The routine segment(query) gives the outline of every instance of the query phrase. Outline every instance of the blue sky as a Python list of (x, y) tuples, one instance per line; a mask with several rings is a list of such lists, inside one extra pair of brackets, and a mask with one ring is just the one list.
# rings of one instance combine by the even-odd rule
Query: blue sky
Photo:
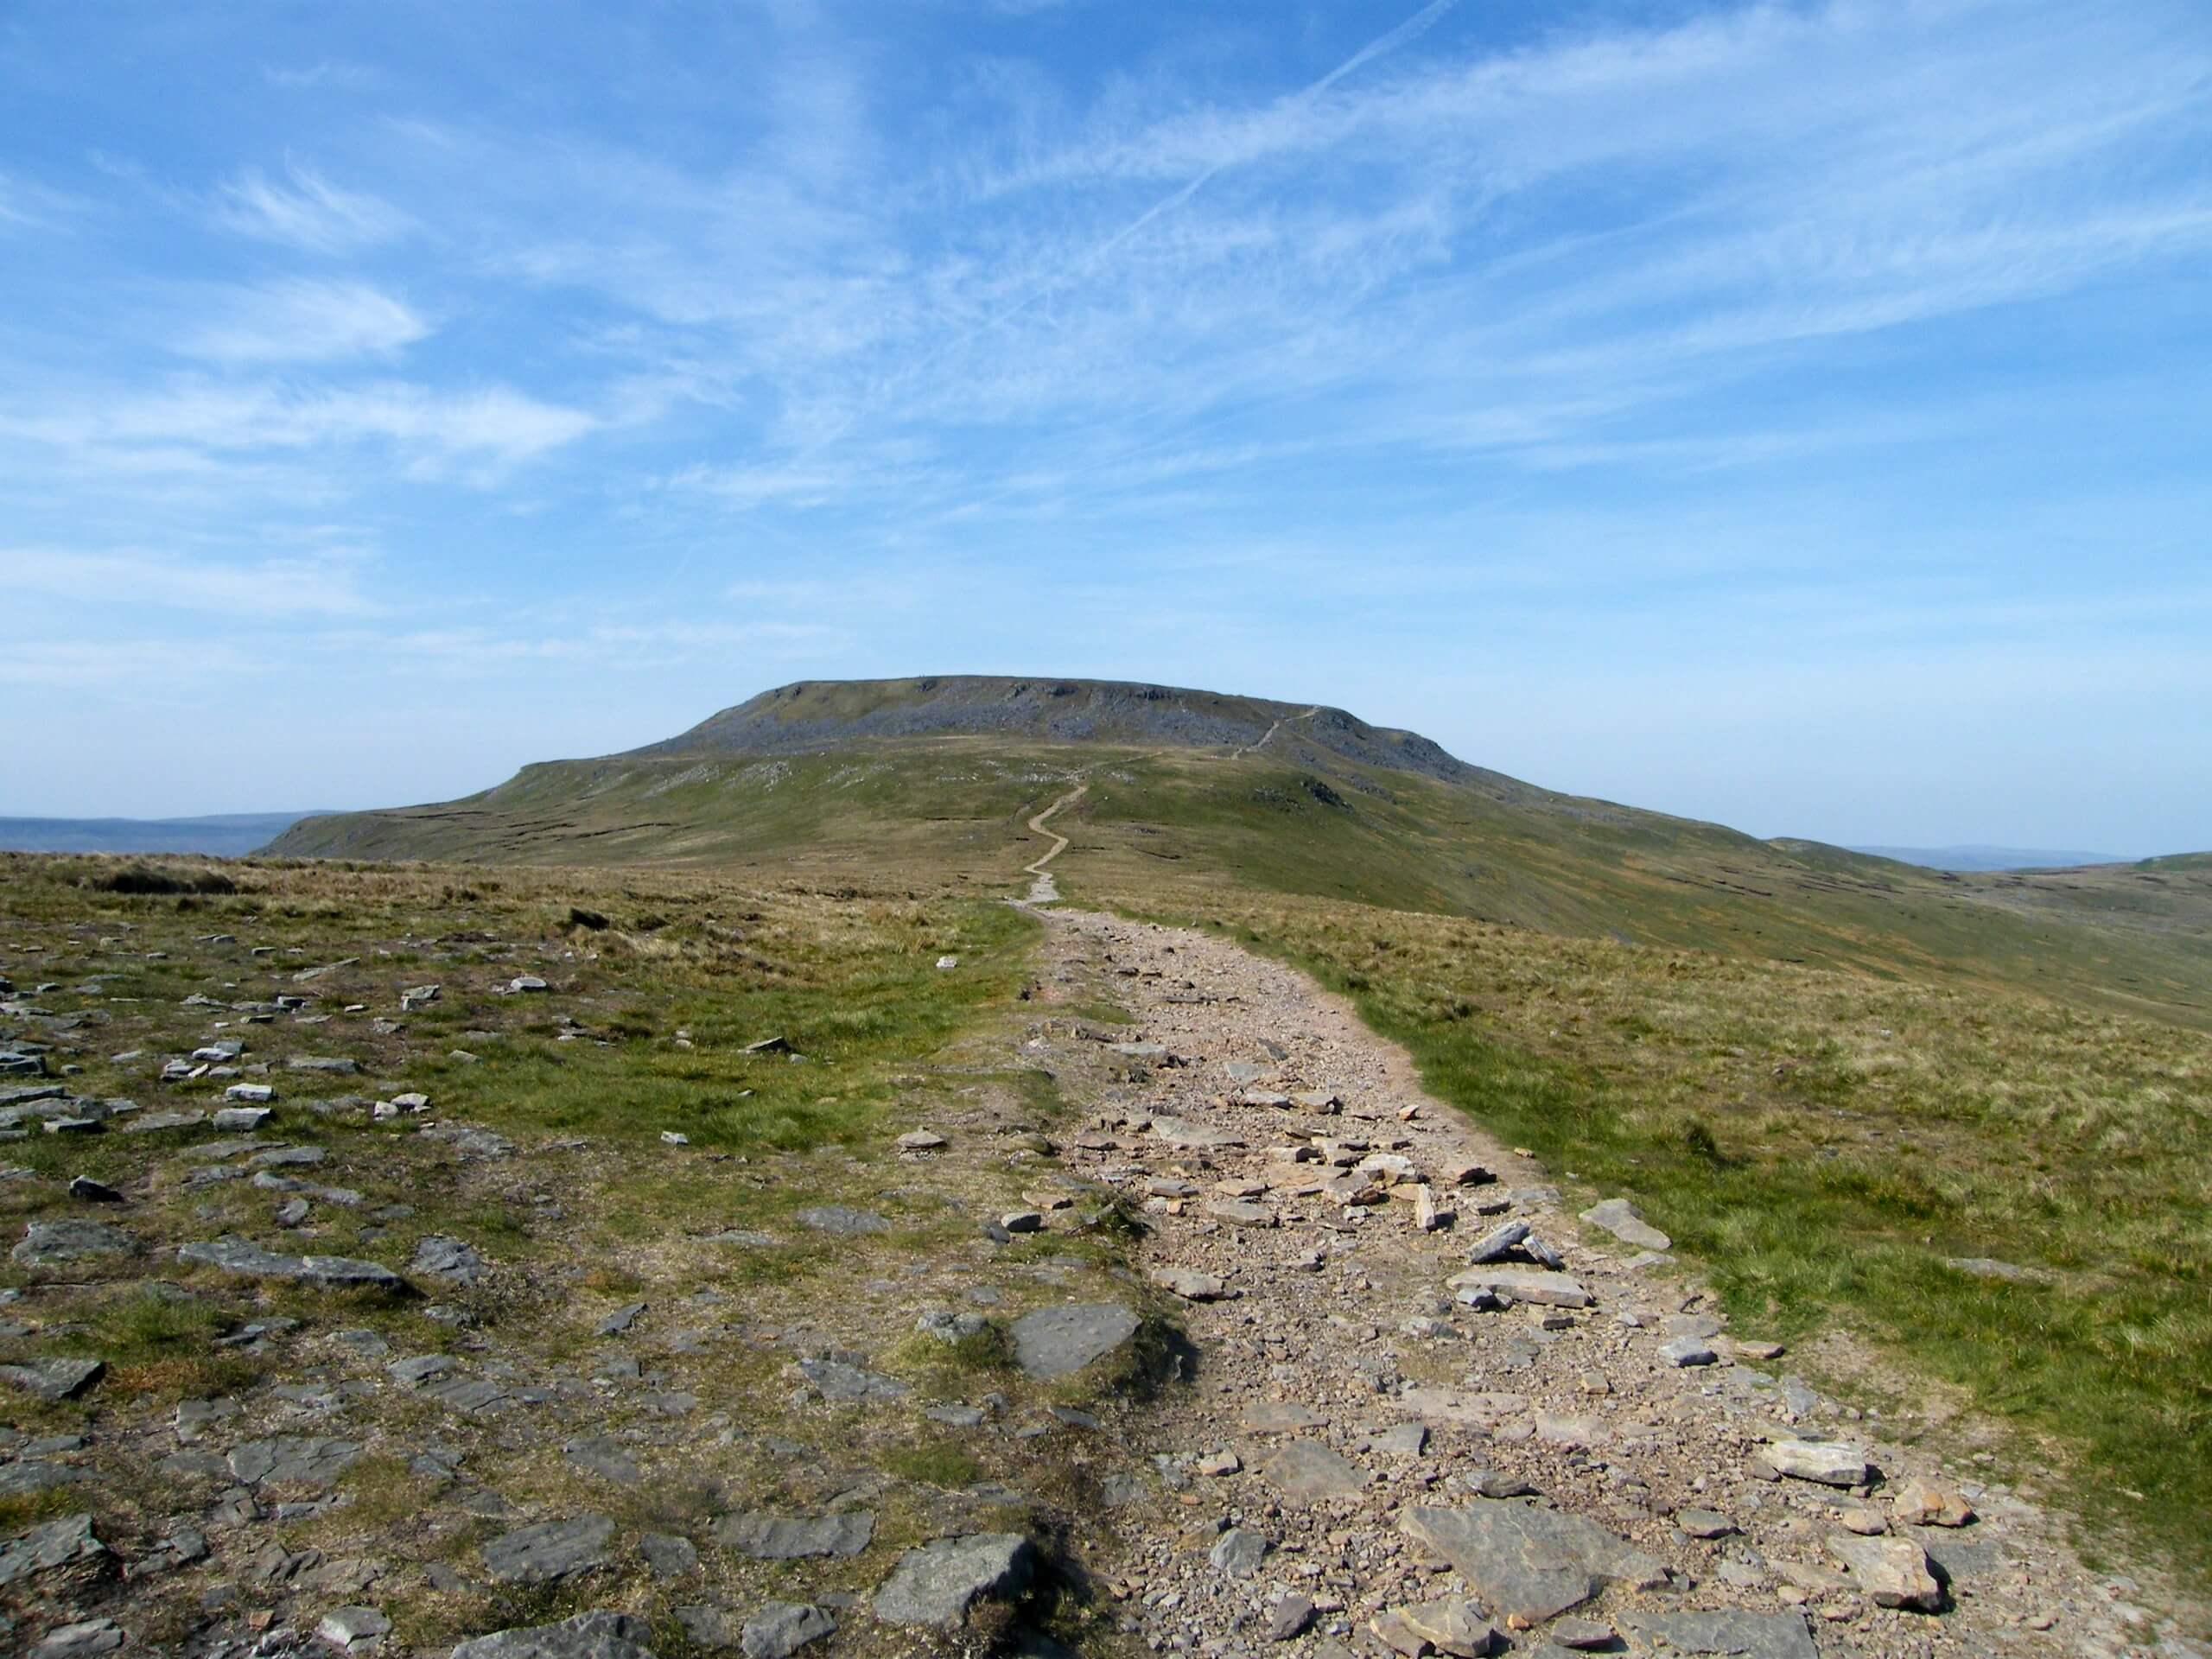
[(2212, 845), (2212, 17), (2200, 0), (1802, 4), (960, 5), (163, 4), (0, 7), (0, 683), (11, 718), (0, 813), (162, 813), (435, 799), (493, 783), (527, 760), (628, 747), (786, 679), (968, 671), (1140, 677), (1342, 704), (1533, 780), (1779, 834), (2157, 850)]

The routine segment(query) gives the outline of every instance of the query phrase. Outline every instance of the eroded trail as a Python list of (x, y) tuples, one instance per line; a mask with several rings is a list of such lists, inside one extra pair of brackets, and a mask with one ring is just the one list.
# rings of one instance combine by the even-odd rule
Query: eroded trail
[(1033, 886), (1022, 902), (1030, 905), (1044, 905), (1058, 901), (1057, 883), (1046, 867), (1070, 846), (1070, 838), (1047, 829), (1047, 821), (1083, 798), (1088, 792), (1088, 783), (1081, 783), (1027, 821), (1030, 831), (1047, 836), (1054, 844), (1037, 860), (1024, 867), (1024, 873), (1033, 876)]
[[(1048, 912), (1046, 1001), (1111, 1001), (1132, 1017), (1122, 1027), (1051, 1020), (1030, 1040), (1092, 1116), (1061, 1150), (1071, 1173), (1117, 1190), (1147, 1215), (1146, 1270), (1183, 1300), (1190, 1377), (1163, 1393), (1138, 1432), (1171, 1494), (1134, 1501), (1116, 1522), (1131, 1545), (1114, 1564), (1125, 1628), (1160, 1652), (1311, 1655), (1605, 1651), (1754, 1656), (2152, 1653), (2128, 1637), (2131, 1609), (2077, 1564), (2046, 1516), (2006, 1491), (1885, 1439), (1882, 1425), (1821, 1398), (1764, 1345), (1732, 1338), (1700, 1288), (1669, 1256), (1579, 1219), (1541, 1171), (1424, 1095), (1409, 1059), (1301, 976), (1209, 937), (1066, 910)], [(1646, 1245), (1663, 1245), (1616, 1213), (1616, 1225)]]

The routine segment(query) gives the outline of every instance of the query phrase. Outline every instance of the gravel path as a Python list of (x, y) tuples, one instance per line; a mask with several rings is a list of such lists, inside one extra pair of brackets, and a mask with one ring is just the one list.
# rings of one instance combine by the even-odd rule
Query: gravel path
[(1166, 1389), (1139, 1433), (1173, 1495), (1112, 1572), (1128, 1629), (1160, 1652), (1306, 1655), (1599, 1651), (1761, 1656), (2196, 1653), (2177, 1637), (2154, 1646), (2126, 1581), (2102, 1582), (2082, 1569), (2046, 1516), (2008, 1492), (1886, 1440), (1879, 1420), (1824, 1399), (1793, 1375), (1782, 1351), (1730, 1333), (1708, 1298), (1632, 1213), (1604, 1212), (1631, 1243), (1578, 1217), (1542, 1170), (1425, 1095), (1408, 1058), (1300, 975), (1202, 934), (1049, 910), (1046, 1001), (1104, 997), (1135, 1016), (1128, 1027), (1053, 1020), (1039, 1038), (1067, 1091), (1096, 1105), (1092, 1125), (1063, 1149), (1072, 1173), (1118, 1188), (1153, 1226), (1141, 1254), (1154, 1280), (1186, 1298), (1186, 1386)]

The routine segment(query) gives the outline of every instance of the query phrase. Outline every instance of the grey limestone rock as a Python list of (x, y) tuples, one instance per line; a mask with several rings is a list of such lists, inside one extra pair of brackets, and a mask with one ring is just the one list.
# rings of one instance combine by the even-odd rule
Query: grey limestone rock
[(1300, 1503), (1357, 1496), (1366, 1485), (1365, 1477), (1333, 1450), (1316, 1441), (1294, 1440), (1262, 1454), (1255, 1460), (1254, 1467), (1287, 1497)]
[(516, 1627), (465, 1641), (453, 1648), (449, 1659), (655, 1659), (648, 1643), (651, 1629), (644, 1620), (626, 1613), (601, 1611), (580, 1614), (558, 1623), (532, 1627)]
[(412, 1289), (400, 1275), (380, 1264), (350, 1257), (322, 1255), (292, 1255), (264, 1250), (239, 1237), (228, 1236), (215, 1240), (189, 1243), (179, 1248), (178, 1260), (188, 1265), (204, 1265), (251, 1277), (283, 1279), (325, 1289), (365, 1288), (404, 1294)]
[(1024, 1372), (1033, 1378), (1050, 1379), (1070, 1375), (1126, 1344), (1137, 1333), (1141, 1322), (1134, 1311), (1120, 1304), (1069, 1305), (1038, 1310), (1015, 1321), (1011, 1328), (1018, 1362)]
[(752, 1559), (780, 1560), (825, 1556), (850, 1557), (861, 1554), (873, 1538), (875, 1518), (872, 1513), (854, 1511), (818, 1516), (798, 1517), (757, 1512), (728, 1515), (715, 1522), (713, 1530), (717, 1541)]
[(486, 1263), (472, 1245), (444, 1235), (429, 1235), (420, 1241), (410, 1267), (415, 1271), (453, 1284), (472, 1285), (483, 1274)]
[(232, 1476), (244, 1484), (255, 1487), (264, 1484), (327, 1489), (359, 1455), (362, 1448), (359, 1443), (340, 1439), (300, 1436), (278, 1436), (242, 1444), (229, 1453), (227, 1462)]
[(0, 1365), (0, 1380), (48, 1401), (60, 1401), (73, 1398), (85, 1390), (105, 1371), (105, 1363), (97, 1359), (56, 1357), (35, 1359), (16, 1364)]
[(68, 1568), (102, 1570), (113, 1565), (113, 1555), (95, 1535), (92, 1517), (89, 1514), (79, 1514), (45, 1522), (0, 1544), (0, 1587), (47, 1573)]
[(887, 1230), (889, 1224), (884, 1217), (873, 1212), (846, 1206), (832, 1205), (809, 1207), (798, 1211), (795, 1217), (800, 1224), (812, 1230), (839, 1236), (849, 1236), (877, 1233)]
[(658, 1578), (679, 1578), (697, 1569), (699, 1560), (697, 1549), (688, 1539), (677, 1535), (654, 1532), (640, 1535), (638, 1551), (651, 1572)]
[(1643, 1249), (1656, 1251), (1669, 1251), (1672, 1242), (1669, 1236), (1644, 1221), (1636, 1205), (1627, 1198), (1617, 1198), (1604, 1201), (1580, 1212), (1580, 1219), (1607, 1230), (1624, 1242)]
[(1212, 1566), (1232, 1579), (1248, 1579), (1259, 1570), (1270, 1543), (1265, 1534), (1255, 1529), (1238, 1527), (1227, 1529), (1219, 1535), (1208, 1554)]
[(814, 1358), (798, 1361), (798, 1370), (828, 1400), (856, 1402), (897, 1399), (908, 1393), (906, 1386), (897, 1380), (844, 1360), (831, 1358)]
[(769, 1601), (744, 1625), (739, 1646), (746, 1659), (788, 1659), (803, 1647), (833, 1634), (836, 1627), (833, 1618), (823, 1608), (809, 1604)]
[(527, 1526), (508, 1533), (484, 1545), (482, 1553), (487, 1571), (494, 1580), (505, 1583), (543, 1583), (563, 1580), (606, 1565), (607, 1548), (613, 1529), (613, 1522), (604, 1516), (588, 1515)]
[(1622, 1614), (1616, 1622), (1636, 1653), (1695, 1656), (1726, 1656), (1728, 1659), (1815, 1659), (1816, 1651), (1802, 1616), (1791, 1611), (1765, 1613), (1740, 1609), (1721, 1611)]
[(10, 1252), (14, 1261), (29, 1265), (62, 1265), (81, 1261), (124, 1256), (137, 1253), (139, 1242), (130, 1233), (111, 1224), (90, 1218), (72, 1217), (29, 1223), (23, 1237)]
[(1664, 1565), (1586, 1517), (1512, 1502), (1477, 1499), (1469, 1508), (1412, 1508), (1400, 1521), (1403, 1530), (1440, 1552), (1465, 1578), (1495, 1615), (1535, 1623), (1554, 1617), (1592, 1599), (1605, 1581), (1618, 1581), (1637, 1588), (1657, 1587), (1668, 1581)]
[(874, 1605), (877, 1617), (891, 1624), (950, 1628), (960, 1625), (975, 1603), (984, 1599), (1011, 1599), (1027, 1588), (1033, 1569), (1034, 1552), (1027, 1539), (1017, 1534), (978, 1534), (939, 1540), (908, 1552), (875, 1595)]

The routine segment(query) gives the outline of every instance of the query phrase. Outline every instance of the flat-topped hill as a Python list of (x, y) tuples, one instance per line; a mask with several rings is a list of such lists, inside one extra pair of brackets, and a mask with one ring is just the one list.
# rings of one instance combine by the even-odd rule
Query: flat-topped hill
[(727, 709), (671, 739), (613, 756), (531, 764), (503, 784), (458, 801), (312, 818), (274, 840), (278, 855), (545, 865), (646, 865), (804, 871), (833, 881), (1020, 891), (1044, 841), (1027, 827), (1039, 810), (1083, 785), (1054, 828), (1074, 843), (1055, 869), (1065, 892), (1145, 909), (1161, 894), (1292, 893), (1602, 938), (1914, 976), (1995, 981), (2212, 1025), (2212, 870), (2191, 858), (2082, 870), (1965, 874), (1929, 870), (1808, 841), (1762, 840), (1722, 826), (1548, 790), (1461, 761), (1420, 734), (1370, 725), (1338, 709), (1150, 684), (1065, 678), (950, 676), (785, 685)]
[(906, 739), (957, 736), (1157, 747), (1252, 749), (1284, 733), (1345, 760), (1453, 781), (1482, 774), (1418, 733), (1370, 726), (1342, 709), (1149, 683), (1084, 679), (980, 676), (948, 676), (900, 679), (798, 682), (772, 690), (713, 715), (677, 737), (632, 752), (644, 756), (702, 753), (790, 755)]

